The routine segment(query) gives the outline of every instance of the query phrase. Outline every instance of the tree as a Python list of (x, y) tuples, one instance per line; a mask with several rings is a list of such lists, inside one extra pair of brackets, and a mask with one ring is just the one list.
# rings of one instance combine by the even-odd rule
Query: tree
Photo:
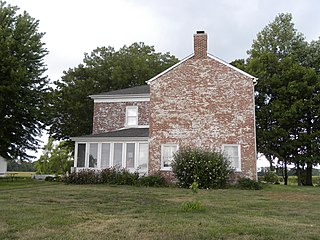
[(34, 172), (36, 171), (35, 166), (35, 162), (27, 161), (23, 161), (19, 162), (12, 160), (10, 161), (8, 161), (7, 170), (7, 171), (11, 171), (28, 172)]
[(143, 43), (135, 43), (131, 45), (122, 47), (119, 51), (115, 51), (113, 47), (103, 47), (95, 49), (91, 54), (85, 54), (83, 62), (76, 67), (65, 72), (61, 80), (55, 82), (56, 87), (52, 93), (51, 111), (52, 120), (50, 130), (50, 135), (56, 139), (68, 139), (72, 136), (78, 136), (91, 133), (92, 129), (93, 106), (93, 102), (88, 96), (93, 94), (130, 87), (146, 84), (145, 81), (166, 69), (176, 63), (178, 59), (168, 53), (163, 54), (155, 52), (154, 48)]
[(42, 154), (37, 162), (36, 160), (35, 166), (37, 170), (37, 173), (46, 174), (63, 174), (67, 172), (70, 172), (70, 169), (73, 165), (72, 150), (73, 150), (69, 143), (65, 141), (62, 141), (57, 145), (54, 144), (54, 140), (52, 138), (48, 138), (48, 143), (44, 146), (43, 151), (43, 156)]
[(47, 102), (48, 79), (43, 75), (46, 69), (43, 59), (48, 52), (41, 41), (44, 34), (37, 31), (39, 22), (33, 18), (27, 13), (18, 14), (19, 8), (9, 5), (4, 2), (0, 1), (0, 127), (0, 155), (8, 159), (18, 159), (22, 160), (31, 158), (26, 151), (27, 149), (36, 150), (39, 144), (37, 137), (41, 134), (41, 130), (45, 128), (45, 109)]
[[(300, 171), (306, 170), (306, 178), (303, 184), (312, 185), (312, 165), (319, 161), (319, 97), (319, 85), (320, 81), (319, 74), (319, 42), (307, 43), (302, 34), (297, 31), (294, 27), (291, 14), (280, 14), (257, 35), (257, 39), (253, 41), (252, 48), (248, 51), (249, 57), (244, 65), (238, 60), (233, 64), (238, 65), (259, 78), (256, 88), (256, 112), (257, 134), (258, 151), (264, 154), (269, 159), (272, 168), (273, 160), (278, 159), (278, 161), (284, 165), (284, 175), (285, 183), (287, 183), (287, 163), (293, 163), (296, 165), (299, 181), (300, 179)], [(313, 51), (313, 55), (309, 54)]]

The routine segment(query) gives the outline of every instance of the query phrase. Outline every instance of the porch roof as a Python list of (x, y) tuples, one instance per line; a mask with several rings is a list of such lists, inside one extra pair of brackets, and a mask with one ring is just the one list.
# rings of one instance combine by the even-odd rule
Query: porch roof
[(122, 129), (114, 131), (96, 134), (85, 135), (78, 137), (72, 137), (72, 140), (77, 141), (84, 138), (88, 139), (95, 138), (148, 138), (149, 136), (149, 128), (124, 128), (126, 129)]

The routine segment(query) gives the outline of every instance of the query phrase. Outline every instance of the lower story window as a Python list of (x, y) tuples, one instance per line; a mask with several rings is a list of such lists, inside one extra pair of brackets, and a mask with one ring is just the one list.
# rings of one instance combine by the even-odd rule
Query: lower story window
[(81, 143), (78, 144), (77, 153), (77, 167), (85, 167), (85, 158), (86, 148), (86, 144), (84, 143), (79, 144)]
[(148, 144), (146, 143), (139, 143), (139, 154), (137, 164), (138, 171), (145, 172), (147, 171), (148, 157)]
[(226, 157), (229, 159), (231, 166), (232, 167), (237, 171), (241, 171), (241, 162), (240, 149), (240, 145), (234, 144), (225, 144), (223, 145), (222, 146), (222, 150)]
[(134, 168), (135, 154), (135, 143), (127, 143), (126, 150), (126, 167), (129, 168)]
[(161, 146), (161, 169), (164, 170), (171, 170), (171, 165), (173, 158), (174, 154), (178, 149), (178, 145), (176, 144), (164, 144), (162, 145)]
[(115, 143), (114, 146), (114, 151), (113, 166), (118, 166), (116, 167), (122, 168), (122, 148), (123, 144), (121, 143)]
[(89, 167), (92, 168), (97, 168), (97, 164), (98, 152), (98, 143), (90, 143), (89, 152)]
[(88, 168), (103, 169), (113, 167), (121, 168), (125, 168), (132, 172), (137, 171), (141, 173), (147, 173), (148, 169), (148, 142), (88, 142), (86, 143), (77, 143), (76, 146), (75, 163), (75, 167), (82, 168)]
[(102, 150), (101, 148), (101, 168), (109, 168), (110, 166), (110, 143), (102, 143), (101, 146)]

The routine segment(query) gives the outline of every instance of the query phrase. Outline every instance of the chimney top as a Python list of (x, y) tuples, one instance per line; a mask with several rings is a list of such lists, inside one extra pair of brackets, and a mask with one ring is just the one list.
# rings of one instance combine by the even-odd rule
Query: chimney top
[(196, 31), (196, 34), (194, 34), (194, 55), (195, 59), (203, 59), (207, 57), (207, 33), (206, 35), (205, 31)]

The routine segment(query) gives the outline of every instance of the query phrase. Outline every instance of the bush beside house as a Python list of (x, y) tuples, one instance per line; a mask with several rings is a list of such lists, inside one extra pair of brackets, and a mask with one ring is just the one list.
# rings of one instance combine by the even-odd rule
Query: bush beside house
[(219, 152), (201, 149), (202, 148), (181, 148), (174, 156), (174, 160), (172, 164), (172, 169), (178, 181), (178, 185), (182, 187), (189, 187), (195, 182), (199, 183), (199, 188), (224, 188), (228, 183), (229, 177), (233, 170), (230, 166), (230, 164), (226, 156)]

